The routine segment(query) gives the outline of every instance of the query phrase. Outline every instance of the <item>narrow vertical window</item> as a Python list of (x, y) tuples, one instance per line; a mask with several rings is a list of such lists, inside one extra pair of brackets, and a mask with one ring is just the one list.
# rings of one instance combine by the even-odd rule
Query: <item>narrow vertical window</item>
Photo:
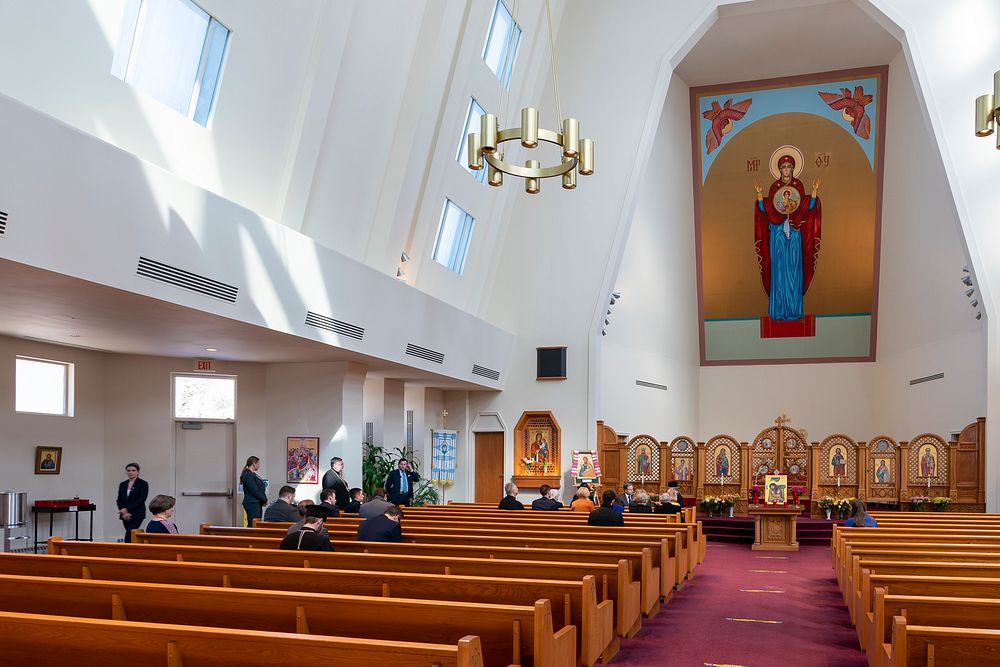
[(505, 89), (509, 87), (510, 78), (516, 58), (522, 31), (513, 18), (510, 12), (502, 0), (496, 0), (482, 57), (485, 62), (494, 73)]
[(462, 136), (459, 145), (456, 158), (466, 171), (473, 175), (475, 179), (481, 183), (485, 181), (486, 168), (475, 170), (469, 169), (468, 165), (467, 142), (469, 134), (479, 132), (480, 124), (480, 118), (485, 112), (483, 108), (474, 98), (470, 98), (470, 102)]
[(446, 199), (438, 229), (433, 252), (433, 260), (459, 274), (463, 273), (468, 247), (475, 220), (472, 216), (449, 199)]
[(111, 69), (113, 75), (174, 109), (203, 126), (208, 126), (217, 96), (231, 30), (189, 0), (126, 0), (122, 25)]
[(69, 363), (23, 357), (17, 357), (15, 361), (15, 412), (65, 416), (73, 416), (73, 364)]

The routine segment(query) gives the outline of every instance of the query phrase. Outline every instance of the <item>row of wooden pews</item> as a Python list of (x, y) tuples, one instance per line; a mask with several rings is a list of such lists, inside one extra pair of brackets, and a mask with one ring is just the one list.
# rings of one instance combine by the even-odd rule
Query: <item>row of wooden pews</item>
[(936, 514), (873, 513), (879, 528), (847, 528), (835, 525), (830, 548), (834, 569), (862, 647), (872, 667), (912, 665), (1000, 665), (1000, 515), (946, 513)]
[[(239, 664), (264, 664), (282, 654), (281, 664), (311, 664), (322, 655), (377, 664), (452, 665), (591, 665), (613, 659), (623, 638), (631, 637), (692, 574), (705, 553), (700, 525), (678, 523), (663, 515), (630, 515), (624, 528), (588, 527), (585, 514), (566, 512), (502, 512), (487, 507), (406, 508), (403, 544), (355, 542), (358, 517), (342, 517), (326, 522), (336, 552), (288, 552), (276, 548), (288, 525), (261, 524), (250, 529), (203, 525), (198, 535), (163, 535), (134, 532), (134, 544), (75, 542), (52, 538), (47, 555), (0, 554), (0, 627), (23, 627), (23, 650), (40, 646), (39, 636), (64, 623), (96, 638), (88, 650), (101, 651), (103, 627), (142, 627), (144, 661), (183, 665), (207, 663), (200, 651), (214, 640), (204, 633), (225, 637), (253, 636), (254, 657)], [(309, 652), (299, 661), (296, 638), (308, 639)]]

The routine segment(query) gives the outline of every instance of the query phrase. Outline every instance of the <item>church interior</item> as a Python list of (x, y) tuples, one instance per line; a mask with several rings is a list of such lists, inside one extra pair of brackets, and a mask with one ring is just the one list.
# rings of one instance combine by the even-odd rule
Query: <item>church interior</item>
[[(389, 0), (73, 0), (0, 3), (0, 455), (0, 656), (4, 664), (82, 665), (131, 654), (137, 664), (198, 665), (349, 664), (477, 665), (1000, 665), (1000, 473), (989, 428), (1000, 421), (1000, 215), (1000, 2), (996, 0)], [(366, 520), (343, 509), (376, 497), (403, 511), (376, 515), (403, 528), (400, 544), (357, 542)], [(317, 519), (333, 553), (285, 554), (284, 537), (311, 531)], [(285, 501), (299, 516), (275, 519), (266, 510)], [(167, 524), (167, 535), (144, 529), (142, 518)]]

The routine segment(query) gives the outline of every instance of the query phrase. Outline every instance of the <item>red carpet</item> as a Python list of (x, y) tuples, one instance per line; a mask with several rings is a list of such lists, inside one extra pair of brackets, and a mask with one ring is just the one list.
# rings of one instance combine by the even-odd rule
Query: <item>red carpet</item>
[[(709, 542), (706, 560), (696, 569), (696, 576), (664, 606), (656, 618), (643, 622), (643, 628), (633, 640), (623, 640), (621, 652), (611, 664), (626, 666), (668, 665), (672, 667), (703, 667), (707, 665), (736, 665), (750, 667), (862, 667), (867, 665), (834, 578), (828, 547), (804, 547), (798, 552), (754, 552), (749, 546)], [(781, 623), (754, 622), (759, 620), (776, 621)], [(754, 619), (741, 621), (726, 619)]]

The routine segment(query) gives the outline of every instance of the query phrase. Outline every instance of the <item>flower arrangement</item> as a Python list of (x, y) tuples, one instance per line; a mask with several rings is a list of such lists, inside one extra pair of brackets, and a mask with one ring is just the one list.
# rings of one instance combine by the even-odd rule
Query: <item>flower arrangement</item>
[(700, 502), (700, 506), (711, 515), (717, 511), (721, 511), (724, 506), (722, 498), (715, 496), (705, 495)]
[(841, 499), (837, 502), (837, 509), (841, 518), (846, 518), (850, 514), (852, 507), (852, 503), (856, 499), (854, 497)]
[(758, 504), (761, 498), (762, 488), (759, 484), (755, 484), (750, 488), (751, 494), (751, 502), (754, 504)]
[(721, 504), (725, 508), (734, 507), (739, 499), (739, 494), (725, 494), (720, 497)]
[(918, 511), (922, 510), (926, 504), (930, 503), (932, 499), (928, 496), (922, 495), (915, 496), (910, 496), (910, 503), (913, 510)]
[(830, 496), (823, 496), (817, 503), (820, 508), (824, 510), (832, 510), (839, 506), (839, 501)]
[(930, 501), (935, 511), (946, 511), (953, 500), (949, 497), (939, 496), (940, 497), (935, 497)]

